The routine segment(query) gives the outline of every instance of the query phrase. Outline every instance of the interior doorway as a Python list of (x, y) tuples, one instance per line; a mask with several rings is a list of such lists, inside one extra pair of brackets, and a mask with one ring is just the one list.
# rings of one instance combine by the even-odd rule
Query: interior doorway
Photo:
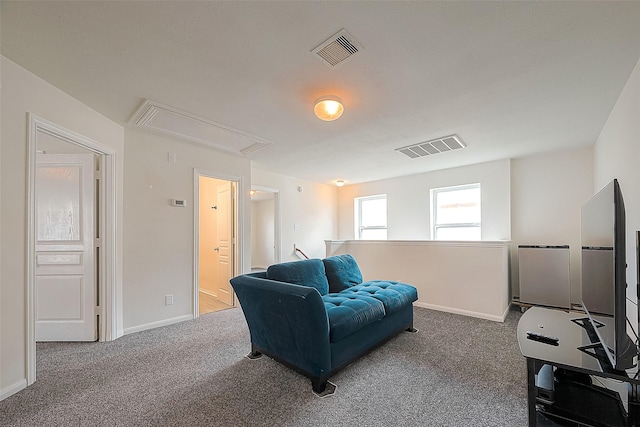
[[(119, 307), (120, 299), (116, 284), (117, 259), (115, 246), (116, 238), (116, 161), (113, 149), (29, 113), (29, 123), (27, 229), (27, 328), (26, 333), (27, 385), (36, 382), (36, 343), (43, 318), (46, 327), (65, 321), (64, 327), (47, 331), (46, 340), (67, 341), (109, 341), (118, 337), (118, 324), (122, 322)], [(56, 204), (51, 192), (66, 198), (64, 204), (75, 204), (74, 199), (87, 199), (83, 209), (67, 208), (67, 218), (55, 217), (57, 209), (41, 209), (48, 203)], [(64, 221), (68, 225), (88, 224), (90, 228), (78, 227), (77, 232), (63, 232), (69, 239), (60, 240), (55, 235)], [(93, 295), (76, 305), (68, 305), (69, 300), (87, 293), (80, 284), (84, 281), (88, 282)], [(85, 322), (87, 335), (68, 335), (78, 322)], [(92, 257), (90, 269), (85, 262), (88, 253)], [(38, 198), (38, 193), (48, 193), (49, 198)], [(46, 211), (51, 218), (39, 217)], [(81, 189), (87, 186), (92, 187), (88, 192)], [(85, 218), (77, 222), (81, 214)]]
[(281, 262), (281, 234), (280, 227), (281, 223), (279, 190), (274, 188), (258, 186), (252, 186), (250, 194), (251, 194), (251, 271), (262, 271), (267, 269), (270, 265)]
[(238, 237), (238, 181), (212, 174), (196, 171), (195, 181), (196, 187), (196, 205), (194, 209), (196, 214), (195, 224), (196, 228), (196, 252), (195, 257), (196, 261), (194, 303), (194, 317), (204, 314), (229, 308), (234, 306), (234, 295), (229, 281), (237, 272), (238, 249), (237, 245)]

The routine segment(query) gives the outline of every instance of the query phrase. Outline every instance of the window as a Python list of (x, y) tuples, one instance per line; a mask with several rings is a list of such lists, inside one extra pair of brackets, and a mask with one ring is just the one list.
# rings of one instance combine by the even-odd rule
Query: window
[(356, 239), (367, 240), (387, 240), (387, 206), (386, 195), (377, 195), (373, 196), (354, 198), (355, 206), (355, 229)]
[(431, 189), (432, 221), (432, 236), (434, 240), (481, 240), (481, 187), (479, 183), (469, 185)]

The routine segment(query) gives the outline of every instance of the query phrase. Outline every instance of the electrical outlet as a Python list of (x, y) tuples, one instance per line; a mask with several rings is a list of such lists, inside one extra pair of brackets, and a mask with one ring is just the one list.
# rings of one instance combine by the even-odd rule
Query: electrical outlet
[(165, 295), (165, 304), (166, 306), (171, 305), (173, 305), (173, 295)]

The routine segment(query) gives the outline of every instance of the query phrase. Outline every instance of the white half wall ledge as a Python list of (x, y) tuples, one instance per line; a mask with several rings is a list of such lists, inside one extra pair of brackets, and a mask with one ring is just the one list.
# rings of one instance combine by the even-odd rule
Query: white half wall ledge
[(355, 245), (369, 245), (373, 243), (377, 245), (406, 246), (431, 246), (444, 247), (448, 246), (479, 247), (504, 247), (505, 245), (510, 246), (512, 241), (510, 240), (498, 240), (492, 241), (486, 240), (474, 241), (452, 240), (448, 241), (442, 240), (325, 240), (325, 244), (330, 244), (333, 246), (344, 244)]
[(510, 307), (509, 289), (510, 291), (509, 256), (511, 241), (390, 241), (348, 240), (334, 241), (326, 240), (326, 256), (348, 253), (355, 257), (362, 271), (364, 280), (394, 280), (413, 285), (417, 288), (419, 297), (416, 306), (500, 322), (504, 322)]

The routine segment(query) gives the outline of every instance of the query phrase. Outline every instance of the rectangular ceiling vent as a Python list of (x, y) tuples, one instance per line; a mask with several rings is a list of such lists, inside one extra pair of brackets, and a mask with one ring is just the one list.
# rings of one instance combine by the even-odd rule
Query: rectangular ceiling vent
[(177, 109), (148, 100), (145, 101), (132, 117), (129, 123), (143, 128), (151, 129), (207, 145), (219, 149), (242, 155), (246, 155), (252, 152), (271, 144), (271, 142), (243, 131), (200, 117), (191, 114)]
[(335, 68), (342, 64), (363, 49), (359, 42), (344, 29), (343, 29), (311, 51), (321, 60), (331, 68)]
[(467, 147), (466, 146), (457, 135), (451, 135), (445, 137), (396, 149), (395, 151), (397, 151), (411, 158), (417, 158), (463, 148)]

